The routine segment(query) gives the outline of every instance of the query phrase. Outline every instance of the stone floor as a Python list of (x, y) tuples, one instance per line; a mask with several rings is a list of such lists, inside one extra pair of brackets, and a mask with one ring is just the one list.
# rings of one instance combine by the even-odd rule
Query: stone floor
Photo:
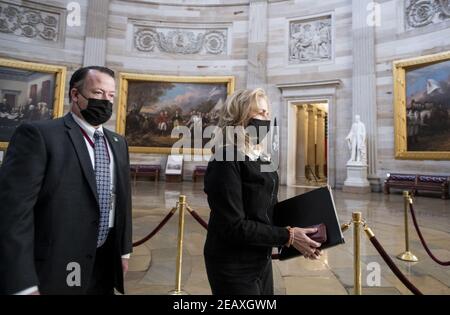
[[(336, 205), (341, 223), (348, 222), (353, 211), (361, 211), (380, 242), (399, 267), (416, 286), (425, 294), (450, 294), (450, 268), (438, 265), (427, 256), (413, 227), (410, 222), (410, 250), (420, 258), (418, 263), (405, 263), (394, 258), (404, 250), (404, 229), (403, 198), (400, 192), (387, 195), (375, 193), (364, 195), (349, 194), (338, 190), (334, 192)], [(350, 230), (345, 233), (346, 244), (326, 250), (319, 261), (309, 261), (302, 258), (273, 262), (275, 294), (325, 294), (340, 295), (353, 294), (353, 234)], [(166, 294), (175, 287), (177, 248), (178, 212), (153, 238), (144, 244), (135, 248), (130, 263), (130, 269), (126, 277), (126, 294)], [(186, 194), (189, 205), (198, 212), (206, 222), (210, 213), (201, 182), (166, 183), (138, 182), (133, 190), (133, 210), (134, 240), (139, 240), (151, 231), (176, 204), (179, 194)], [(415, 206), (422, 231), (434, 254), (442, 260), (450, 260), (450, 201), (431, 196), (415, 198)], [(206, 234), (205, 229), (186, 212), (182, 273), (182, 289), (191, 295), (211, 294), (206, 275), (202, 252)], [(411, 294), (395, 276), (381, 258), (366, 237), (362, 233), (362, 272), (363, 294)], [(282, 186), (280, 190), (279, 199), (283, 200), (304, 192), (303, 188), (293, 188)], [(374, 277), (378, 266), (380, 271), (380, 282), (378, 286), (372, 286)]]

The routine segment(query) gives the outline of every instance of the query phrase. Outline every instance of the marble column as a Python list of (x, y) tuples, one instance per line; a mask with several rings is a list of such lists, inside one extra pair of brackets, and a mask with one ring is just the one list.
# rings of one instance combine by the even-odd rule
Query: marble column
[[(373, 13), (367, 10), (368, 6), (374, 0), (352, 0), (352, 28), (353, 32), (352, 39), (353, 66), (352, 95), (353, 110), (352, 121), (355, 115), (360, 115), (362, 122), (366, 125), (367, 143), (368, 175), (372, 190), (376, 191), (380, 191), (380, 180), (377, 174), (377, 115), (376, 92), (375, 44), (375, 34), (374, 23), (367, 18)], [(351, 124), (348, 125), (350, 130)]]
[(307, 160), (309, 168), (308, 172), (310, 175), (310, 180), (314, 180), (314, 176), (309, 172), (314, 172), (314, 174), (317, 178), (316, 171), (316, 118), (317, 110), (313, 105), (308, 105), (308, 145)]
[(268, 0), (250, 0), (249, 11), (248, 43), (247, 88), (251, 89), (260, 87), (266, 90), (267, 78), (267, 53), (268, 31)]
[(308, 141), (308, 118), (307, 105), (297, 105), (297, 125), (296, 148), (296, 179), (298, 184), (302, 184), (306, 183), (306, 178), (305, 167), (307, 163)]
[(325, 177), (324, 171), (325, 159), (325, 121), (324, 123), (326, 113), (322, 110), (318, 110), (317, 115), (317, 154), (318, 176), (319, 178), (324, 179)]
[(86, 27), (86, 34), (83, 65), (86, 66), (90, 66), (94, 65), (99, 66), (105, 66), (106, 60), (106, 45), (108, 21), (109, 4), (110, 0), (90, 0), (88, 8)]

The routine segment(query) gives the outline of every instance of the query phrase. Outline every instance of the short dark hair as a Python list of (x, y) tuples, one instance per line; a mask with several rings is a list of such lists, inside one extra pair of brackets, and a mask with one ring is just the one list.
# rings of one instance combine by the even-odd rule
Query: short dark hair
[(98, 66), (90, 66), (88, 67), (84, 67), (80, 68), (74, 72), (70, 80), (69, 91), (69, 99), (71, 102), (71, 90), (74, 88), (78, 88), (79, 90), (81, 86), (83, 86), (85, 78), (90, 70), (93, 70), (101, 72), (107, 74), (113, 78), (115, 78), (115, 74), (114, 71), (106, 67)]

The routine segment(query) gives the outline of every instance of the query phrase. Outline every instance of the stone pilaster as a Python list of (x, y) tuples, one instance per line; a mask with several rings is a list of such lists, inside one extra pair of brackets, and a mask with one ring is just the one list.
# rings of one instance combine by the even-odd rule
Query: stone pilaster
[(317, 156), (316, 161), (317, 159), (318, 173), (318, 177), (322, 179), (325, 178), (324, 170), (325, 160), (325, 112), (321, 110), (318, 110), (317, 115), (317, 150)]
[[(308, 107), (308, 143), (307, 148), (308, 146), (307, 160), (309, 168), (308, 172), (314, 172), (314, 175), (317, 176), (315, 172), (316, 166), (316, 120), (317, 110), (314, 106), (310, 105)], [(310, 175), (310, 180), (314, 180), (314, 176)]]
[(368, 176), (373, 191), (380, 191), (380, 181), (377, 175), (377, 119), (375, 57), (375, 35), (374, 24), (367, 20), (371, 12), (367, 11), (368, 4), (373, 0), (352, 0), (352, 24), (353, 34), (352, 39), (353, 67), (352, 96), (353, 110), (352, 121), (355, 115), (360, 115), (362, 121), (366, 126), (367, 142)]
[(88, 8), (86, 27), (86, 34), (83, 65), (86, 66), (90, 66), (94, 65), (99, 66), (104, 66), (106, 59), (106, 44), (109, 10), (109, 0), (90, 0)]
[(268, 0), (250, 0), (249, 14), (248, 43), (248, 59), (247, 82), (247, 88), (251, 89), (259, 87), (266, 89), (267, 79), (267, 53), (268, 31)]
[(296, 177), (297, 183), (306, 183), (306, 178), (305, 167), (307, 163), (308, 141), (308, 118), (307, 105), (297, 105), (297, 130), (296, 143), (297, 147), (296, 162)]

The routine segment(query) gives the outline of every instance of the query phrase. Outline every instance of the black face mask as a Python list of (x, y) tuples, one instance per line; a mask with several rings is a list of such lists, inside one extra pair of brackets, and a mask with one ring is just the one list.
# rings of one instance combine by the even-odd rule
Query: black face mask
[(101, 125), (106, 122), (111, 118), (112, 114), (112, 110), (113, 104), (109, 100), (99, 99), (87, 98), (80, 93), (80, 95), (84, 98), (88, 100), (88, 105), (86, 109), (81, 109), (77, 102), (80, 112), (83, 117), (89, 124), (93, 126), (97, 126)]
[(263, 120), (251, 118), (247, 126), (254, 126), (256, 129), (257, 142), (258, 144), (262, 142), (269, 132), (270, 128), (270, 120)]

